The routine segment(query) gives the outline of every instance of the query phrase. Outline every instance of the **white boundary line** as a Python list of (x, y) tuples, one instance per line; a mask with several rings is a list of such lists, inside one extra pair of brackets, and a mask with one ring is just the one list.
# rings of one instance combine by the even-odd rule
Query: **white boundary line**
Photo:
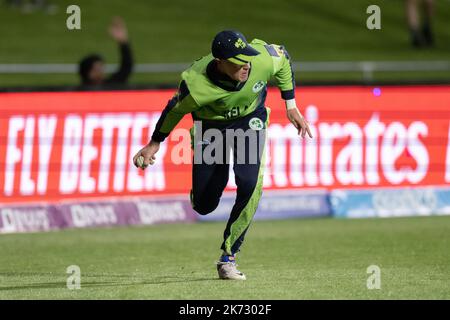
[[(420, 71), (450, 71), (450, 61), (338, 61), (304, 62), (298, 61), (292, 63), (293, 71), (312, 72), (364, 72), (362, 73), (401, 71), (409, 72)], [(78, 68), (77, 64), (0, 64), (0, 74), (15, 74), (22, 73), (39, 74), (43, 73), (47, 74), (56, 73), (76, 73)], [(137, 64), (134, 69), (134, 73), (179, 73), (189, 67), (190, 63), (145, 63), (143, 64)], [(118, 67), (115, 63), (106, 65), (107, 71), (113, 71)]]

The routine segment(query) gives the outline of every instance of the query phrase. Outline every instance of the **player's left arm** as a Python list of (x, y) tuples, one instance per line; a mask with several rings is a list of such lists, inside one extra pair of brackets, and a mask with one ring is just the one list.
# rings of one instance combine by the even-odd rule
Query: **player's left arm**
[(305, 138), (306, 134), (312, 139), (312, 135), (308, 123), (299, 110), (296, 104), (295, 95), (295, 79), (289, 55), (284, 46), (272, 45), (270, 46), (273, 50), (271, 54), (274, 65), (274, 75), (277, 85), (281, 92), (281, 96), (285, 100), (287, 116), (290, 121), (298, 130), (298, 134)]

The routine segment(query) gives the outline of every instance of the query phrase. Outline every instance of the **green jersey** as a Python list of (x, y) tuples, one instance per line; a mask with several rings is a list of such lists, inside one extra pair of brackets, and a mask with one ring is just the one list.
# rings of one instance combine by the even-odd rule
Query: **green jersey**
[(185, 114), (191, 113), (194, 120), (231, 121), (249, 114), (259, 107), (264, 106), (267, 92), (267, 84), (270, 79), (274, 78), (276, 84), (279, 88), (283, 99), (288, 100), (294, 98), (295, 82), (288, 53), (283, 46), (268, 44), (261, 40), (255, 39), (250, 44), (261, 53), (252, 60), (248, 78), (245, 82), (237, 82), (216, 71), (214, 57), (210, 54), (199, 59), (180, 75), (182, 79), (178, 90), (164, 110), (157, 124), (151, 140), (160, 142), (164, 140)]

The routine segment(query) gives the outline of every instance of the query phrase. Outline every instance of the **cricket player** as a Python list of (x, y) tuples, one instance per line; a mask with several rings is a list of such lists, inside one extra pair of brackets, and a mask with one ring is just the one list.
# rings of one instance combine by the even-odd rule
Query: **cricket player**
[[(194, 121), (194, 126), (191, 130), (192, 145), (196, 151), (206, 151), (210, 144), (219, 140), (216, 136), (214, 140), (202, 139), (207, 130), (213, 129), (222, 134), (224, 142), (227, 131), (234, 130), (244, 132), (264, 132), (268, 125), (270, 109), (265, 106), (268, 81), (273, 78), (280, 91), (286, 105), (287, 116), (303, 139), (307, 134), (312, 138), (308, 124), (296, 106), (295, 95), (295, 82), (288, 53), (283, 46), (272, 44), (256, 39), (248, 43), (245, 37), (238, 31), (226, 30), (218, 33), (213, 40), (211, 53), (197, 60), (186, 70), (182, 73), (178, 90), (163, 111), (152, 135), (151, 141), (133, 157), (134, 164), (138, 167), (138, 157), (145, 157), (141, 169), (154, 164), (160, 145), (184, 116), (190, 112)], [(240, 149), (236, 144), (243, 139), (233, 139), (230, 145), (228, 140), (226, 144), (232, 151), (233, 167), (237, 189), (235, 202), (224, 232), (224, 239), (221, 246), (222, 254), (216, 265), (220, 279), (245, 280), (245, 275), (237, 269), (235, 257), (240, 248), (257, 208), (262, 192), (264, 165), (264, 150), (266, 134), (257, 134), (241, 143)], [(192, 184), (190, 198), (193, 209), (201, 215), (205, 215), (215, 210), (219, 203), (223, 191), (227, 184), (229, 176), (229, 161), (212, 163), (203, 159), (199, 162), (194, 158)], [(251, 155), (249, 150), (257, 150), (258, 156), (255, 161), (248, 161)], [(224, 148), (224, 161), (228, 149)]]

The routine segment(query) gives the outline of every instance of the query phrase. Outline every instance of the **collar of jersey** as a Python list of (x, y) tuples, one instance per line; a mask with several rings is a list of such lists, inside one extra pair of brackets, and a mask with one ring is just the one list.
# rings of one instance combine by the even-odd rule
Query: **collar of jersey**
[[(225, 90), (230, 91), (240, 91), (244, 86), (248, 80), (248, 79), (244, 82), (239, 82), (232, 79), (222, 73), (219, 72), (217, 68), (216, 62), (213, 58), (206, 68), (206, 73), (209, 79), (217, 86)], [(252, 68), (250, 68), (248, 77), (249, 79)]]

